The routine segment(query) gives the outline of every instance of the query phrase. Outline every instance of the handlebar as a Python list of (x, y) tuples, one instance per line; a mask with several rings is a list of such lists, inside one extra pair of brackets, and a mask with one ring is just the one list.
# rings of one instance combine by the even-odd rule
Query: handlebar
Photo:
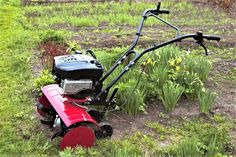
[(159, 10), (159, 14), (169, 14), (171, 12), (168, 10)]
[[(162, 3), (158, 2), (157, 7), (153, 9), (148, 9), (143, 12), (141, 22), (140, 20), (140, 24), (138, 27), (135, 38), (133, 42), (128, 49), (114, 64), (108, 71), (99, 81), (99, 82), (103, 82), (124, 60), (124, 59), (132, 53), (136, 53), (136, 56), (131, 63), (130, 62), (129, 69), (133, 64), (133, 62), (135, 62), (146, 53), (153, 51), (157, 49), (175, 42), (179, 42), (185, 39), (190, 38), (194, 39), (198, 44), (204, 48), (206, 53), (205, 53), (207, 56), (207, 50), (205, 46), (203, 44), (204, 39), (209, 40), (221, 41), (219, 40), (222, 39), (218, 36), (212, 35), (205, 35), (204, 36), (202, 32), (196, 32), (198, 33), (194, 34), (181, 35), (180, 32), (179, 28), (168, 22), (158, 16), (160, 14), (167, 14), (171, 13), (167, 10), (163, 10), (165, 9), (160, 10), (160, 6), (161, 4)], [(172, 39), (159, 44), (152, 47), (146, 49), (142, 52), (137, 54), (134, 50), (139, 40), (140, 35), (141, 37), (141, 33), (145, 20), (149, 17), (153, 17), (159, 20), (170, 27), (176, 30), (177, 34), (176, 37)], [(107, 87), (106, 90), (109, 90), (110, 88), (126, 71), (125, 70), (122, 74)]]
[(220, 36), (212, 35), (205, 35), (202, 37), (208, 40), (212, 40), (219, 41), (221, 40), (221, 37)]
[(149, 11), (151, 12), (151, 13), (155, 15), (164, 14), (169, 14), (171, 12), (168, 10), (161, 10), (153, 9)]
[(204, 48), (206, 56), (207, 54), (208, 56), (207, 50), (204, 44), (203, 43), (204, 39), (211, 40), (213, 40), (220, 41), (221, 37), (213, 35), (203, 35), (203, 33), (202, 32), (198, 32), (195, 34), (190, 34), (178, 36), (177, 37), (165, 42), (159, 44), (149, 48), (143, 51), (139, 56), (139, 58), (144, 55), (144, 54), (148, 52), (153, 51), (164, 46), (177, 42), (179, 42), (185, 39), (194, 38), (192, 39), (196, 40), (196, 44), (197, 43)]
[(200, 31), (199, 30), (193, 38), (198, 42), (201, 43), (203, 42), (203, 39), (211, 40), (220, 41), (221, 38), (219, 36), (213, 35), (202, 35), (204, 34)]

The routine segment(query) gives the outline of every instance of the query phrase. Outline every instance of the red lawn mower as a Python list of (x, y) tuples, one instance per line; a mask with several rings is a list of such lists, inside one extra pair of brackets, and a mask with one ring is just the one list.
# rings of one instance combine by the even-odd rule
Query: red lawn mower
[[(203, 47), (207, 56), (207, 50), (203, 43), (204, 39), (220, 41), (220, 37), (212, 35), (205, 35), (201, 32), (197, 32), (196, 34), (180, 35), (180, 32), (178, 28), (159, 17), (160, 14), (169, 14), (169, 10), (160, 10), (160, 1), (155, 9), (149, 9), (144, 11), (143, 15), (134, 40), (130, 47), (128, 49), (114, 64), (103, 76), (104, 70), (103, 65), (100, 64), (93, 51), (88, 50), (83, 54), (79, 51), (75, 51), (75, 54), (58, 56), (54, 57), (54, 63), (52, 69), (52, 75), (56, 82), (56, 84), (47, 85), (42, 88), (42, 96), (38, 99), (37, 108), (38, 112), (42, 117), (41, 123), (49, 125), (56, 131), (52, 138), (53, 139), (58, 136), (62, 137), (60, 144), (60, 149), (63, 150), (68, 147), (74, 148), (78, 145), (87, 148), (93, 146), (94, 142), (96, 138), (102, 138), (111, 137), (113, 133), (113, 129), (110, 124), (102, 122), (104, 115), (109, 108), (115, 109), (115, 102), (114, 98), (119, 88), (114, 89), (112, 93), (108, 94), (111, 88), (130, 68), (134, 66), (137, 61), (145, 54), (170, 44), (189, 38), (193, 38), (199, 45)], [(172, 39), (146, 49), (142, 52), (138, 52), (134, 50), (138, 42), (145, 20), (150, 17), (154, 17), (177, 31), (177, 36)], [(134, 56), (124, 68), (117, 77), (112, 80), (106, 87), (103, 87), (103, 83), (107, 78), (125, 59), (131, 55), (132, 53)], [(103, 109), (102, 111), (91, 108), (91, 106), (97, 106), (102, 105)]]

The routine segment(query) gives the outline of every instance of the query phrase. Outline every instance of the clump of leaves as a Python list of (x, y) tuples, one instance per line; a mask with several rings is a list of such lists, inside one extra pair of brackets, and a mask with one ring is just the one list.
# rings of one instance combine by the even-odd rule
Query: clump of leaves
[(186, 88), (185, 89), (184, 93), (187, 97), (189, 100), (193, 100), (197, 97), (197, 93), (202, 89), (204, 85), (196, 73), (191, 73), (187, 71), (184, 72), (180, 73), (177, 77), (176, 83), (177, 82), (182, 85), (182, 86)]
[(196, 137), (190, 137), (192, 138), (187, 138), (182, 141), (178, 146), (176, 150), (176, 156), (181, 157), (189, 156), (194, 157), (198, 157), (203, 155), (205, 153), (201, 151), (201, 147), (203, 147), (203, 145), (200, 140)]
[(161, 124), (157, 122), (154, 123), (150, 122), (146, 122), (145, 125), (150, 128), (151, 128), (156, 132), (160, 134), (164, 134), (168, 132), (167, 128)]
[(81, 50), (81, 47), (77, 42), (73, 41), (68, 41), (66, 44), (68, 47), (67, 51), (69, 52), (79, 50)]
[(199, 107), (201, 113), (208, 113), (208, 112), (211, 108), (213, 104), (216, 97), (216, 93), (209, 91), (211, 90), (206, 90), (204, 89), (202, 90), (198, 93)]
[(186, 59), (185, 67), (186, 71), (189, 71), (191, 73), (196, 73), (200, 79), (201, 81), (205, 81), (208, 77), (210, 71), (212, 67), (212, 65), (210, 61), (202, 57), (198, 57), (188, 56)]
[[(158, 51), (158, 54), (154, 56), (157, 61), (157, 63), (158, 65), (164, 67), (162, 68), (167, 68), (169, 69), (172, 64), (171, 65), (170, 61), (174, 61), (173, 64), (178, 63), (179, 65), (179, 59), (177, 59), (181, 56), (181, 52), (178, 47), (171, 46), (167, 46), (167, 47), (161, 49), (159, 53)], [(182, 63), (182, 60), (181, 61)]]
[[(129, 138), (128, 139), (116, 140), (102, 141), (98, 141), (98, 146), (101, 148), (106, 148), (106, 149), (101, 156), (119, 157), (127, 157), (125, 156), (134, 157), (139, 157), (143, 156), (142, 153), (142, 152), (137, 145), (133, 144), (134, 140)], [(131, 142), (132, 140), (133, 142)]]
[(116, 97), (117, 99), (117, 103), (127, 114), (132, 115), (136, 115), (139, 111), (145, 112), (145, 108), (146, 106), (144, 100), (145, 96), (144, 92), (135, 87), (136, 82), (134, 79), (130, 79), (128, 82), (124, 83), (123, 82), (118, 84), (115, 88), (119, 88), (119, 92), (118, 92)]
[(54, 81), (51, 74), (49, 70), (43, 70), (40, 76), (34, 80), (34, 86), (36, 91), (40, 92), (42, 87), (46, 85), (54, 83)]
[(163, 85), (165, 84), (168, 79), (168, 69), (156, 66), (157, 67), (153, 67), (152, 74), (150, 77), (151, 82), (155, 85), (155, 88), (162, 89)]
[(70, 148), (65, 149), (65, 150), (60, 152), (59, 155), (62, 157), (73, 157), (77, 156), (81, 157), (85, 157), (89, 156), (98, 157), (102, 156), (100, 152), (93, 148), (86, 149), (80, 146), (78, 146), (78, 148), (77, 146), (75, 150), (74, 150)]
[(49, 31), (45, 31), (41, 34), (40, 38), (42, 43), (45, 43), (49, 41), (52, 41), (56, 43), (63, 43), (65, 42), (65, 38), (64, 35), (65, 37), (65, 32), (61, 31), (47, 30)]
[(227, 147), (230, 137), (228, 132), (231, 126), (232, 125), (225, 125), (221, 126), (213, 124), (207, 123), (200, 121), (195, 121), (190, 121), (184, 124), (182, 129), (186, 130), (190, 133), (187, 133), (188, 136), (190, 136), (195, 134), (201, 143), (202, 143), (199, 151), (205, 152), (203, 156), (214, 156), (218, 153), (223, 152), (225, 152), (225, 148)]
[(162, 89), (162, 90), (159, 91), (159, 96), (167, 112), (169, 112), (173, 110), (177, 103), (184, 91), (184, 87), (180, 86), (180, 85), (175, 83), (171, 81), (167, 81), (164, 85)]

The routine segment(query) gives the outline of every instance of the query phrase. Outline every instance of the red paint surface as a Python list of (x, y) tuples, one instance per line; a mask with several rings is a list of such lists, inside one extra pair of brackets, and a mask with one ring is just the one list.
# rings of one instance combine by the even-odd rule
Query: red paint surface
[(48, 100), (45, 96), (44, 93), (43, 95), (39, 97), (38, 102), (44, 106), (45, 108), (49, 109), (53, 106), (51, 106), (49, 101)]
[(64, 96), (63, 93), (62, 89), (56, 84), (52, 84), (44, 87), (42, 89), (43, 94), (45, 95), (47, 99), (56, 111), (67, 127), (75, 123), (84, 121), (87, 122), (91, 122), (95, 124), (96, 124), (95, 120), (93, 120), (89, 114), (88, 114), (84, 108), (74, 105), (71, 101), (73, 101), (79, 104), (83, 103), (83, 102), (87, 101), (87, 98), (83, 99), (73, 99), (67, 96)]
[(67, 132), (63, 138), (60, 143), (60, 149), (63, 150), (68, 147), (72, 148), (72, 149), (79, 145), (83, 147), (88, 148), (92, 146), (94, 142), (95, 138), (95, 136), (93, 130), (91, 128), (84, 126), (80, 126), (75, 128), (74, 128), (68, 132)]

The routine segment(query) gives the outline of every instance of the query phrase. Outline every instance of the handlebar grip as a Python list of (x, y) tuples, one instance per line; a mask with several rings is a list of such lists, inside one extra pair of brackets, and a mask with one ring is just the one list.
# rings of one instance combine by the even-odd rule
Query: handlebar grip
[(159, 14), (169, 14), (171, 12), (168, 10), (159, 10)]
[(221, 40), (221, 37), (220, 36), (212, 35), (204, 35), (203, 37), (208, 40), (212, 40), (219, 41)]

